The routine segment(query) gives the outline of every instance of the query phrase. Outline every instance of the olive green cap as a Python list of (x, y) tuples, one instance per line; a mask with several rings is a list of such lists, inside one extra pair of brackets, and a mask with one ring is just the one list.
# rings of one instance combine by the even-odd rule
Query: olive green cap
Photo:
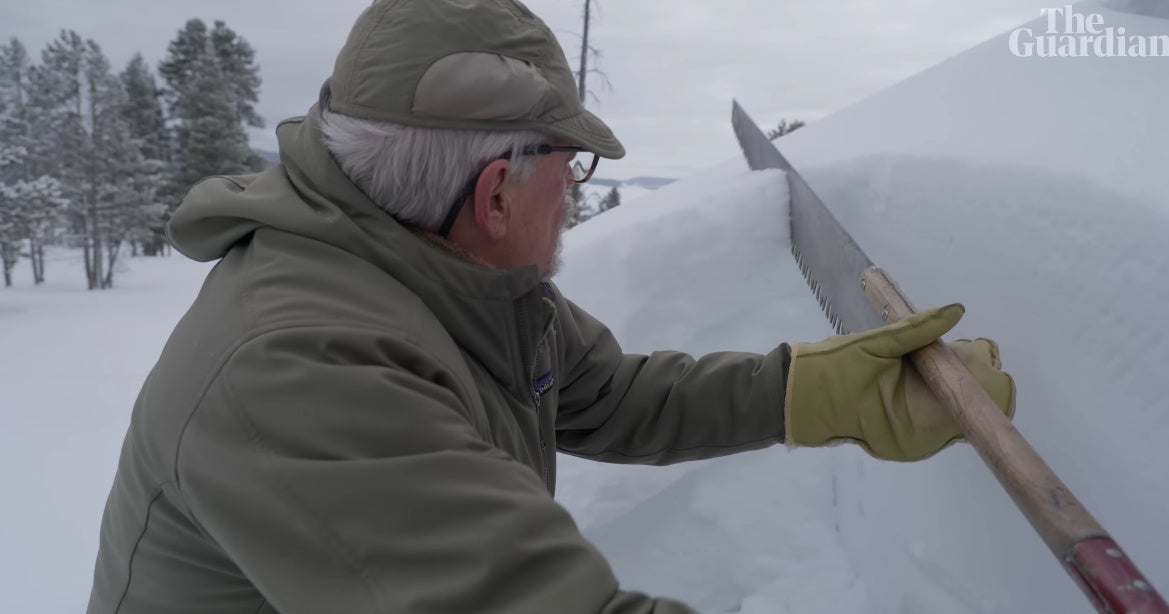
[(532, 130), (558, 137), (606, 158), (623, 158), (625, 149), (603, 122), (580, 104), (574, 75), (557, 40), (547, 26), (521, 3), (514, 0), (377, 0), (360, 15), (336, 61), (326, 92), (330, 111), (356, 117), (422, 127), (479, 130)]

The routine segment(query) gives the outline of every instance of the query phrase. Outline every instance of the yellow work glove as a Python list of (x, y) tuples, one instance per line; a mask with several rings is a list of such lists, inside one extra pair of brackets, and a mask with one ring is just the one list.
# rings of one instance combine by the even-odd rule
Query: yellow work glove
[[(956, 304), (924, 311), (890, 325), (865, 332), (832, 337), (816, 343), (792, 343), (785, 402), (786, 443), (790, 446), (821, 446), (846, 441), (856, 442), (877, 458), (898, 461), (913, 461), (927, 458), (962, 437), (959, 428), (910, 361), (908, 354), (938, 339), (957, 324), (964, 313), (963, 305)], [(1001, 370), (997, 344), (987, 339), (947, 343), (1009, 418), (1013, 417), (1015, 391), (1012, 377)]]

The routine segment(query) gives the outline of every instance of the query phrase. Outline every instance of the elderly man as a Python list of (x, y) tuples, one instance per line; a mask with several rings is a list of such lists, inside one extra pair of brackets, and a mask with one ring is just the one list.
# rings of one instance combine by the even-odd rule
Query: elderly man
[[(515, 0), (378, 0), (359, 17), (315, 108), (278, 126), (281, 164), (258, 175), (208, 178), (193, 188), (169, 224), (173, 245), (192, 259), (218, 262), (141, 389), (104, 516), (90, 613), (690, 613), (681, 603), (621, 590), (604, 558), (579, 533), (568, 513), (553, 500), (556, 450), (609, 462), (662, 464), (723, 455), (780, 443), (809, 446), (852, 440), (881, 458), (911, 461), (929, 456), (960, 436), (902, 355), (941, 336), (961, 318), (961, 306), (932, 310), (885, 329), (808, 344), (782, 344), (769, 354), (721, 353), (696, 359), (678, 352), (626, 355), (605, 327), (558, 292), (548, 280), (557, 267), (568, 183), (587, 181), (600, 157), (620, 158), (625, 150), (607, 127), (581, 105), (564, 55), (547, 26)], [(1013, 409), (1013, 387), (989, 341), (953, 344), (1006, 412)]]

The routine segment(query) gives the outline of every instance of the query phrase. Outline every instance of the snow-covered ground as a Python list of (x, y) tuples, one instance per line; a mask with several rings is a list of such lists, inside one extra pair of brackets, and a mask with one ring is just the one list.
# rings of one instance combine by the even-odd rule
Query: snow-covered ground
[(86, 292), (80, 252), (52, 252), (46, 267), (48, 282), (34, 289), (27, 260), (15, 270), (15, 287), (0, 290), (0, 427), (0, 485), (4, 497), (0, 512), (0, 613), (70, 614), (84, 611), (90, 588), (100, 520), (135, 397), (173, 327), (194, 298), (210, 266), (177, 256), (163, 259), (132, 259), (123, 273), (115, 278), (116, 291)]
[[(1019, 386), (1017, 426), (1162, 590), (1169, 591), (1169, 334), (1169, 117), (1169, 58), (1017, 58), (1010, 55), (1004, 35), (777, 142), (875, 261), (888, 269), (920, 307), (961, 300), (969, 309), (955, 336), (993, 336)], [(562, 456), (558, 497), (609, 558), (626, 587), (685, 600), (707, 613), (1088, 613), (1087, 603), (967, 446), (956, 446), (923, 463), (878, 463), (852, 447), (792, 451), (776, 448), (718, 460), (659, 468), (602, 465)], [(0, 517), (0, 612), (77, 612), (87, 599), (101, 511), (136, 391), (208, 267), (178, 258), (133, 260), (115, 292), (81, 291), (80, 263), (50, 262), (48, 286), (29, 287), (23, 262), (17, 289), (0, 290), (0, 391), (0, 479), (6, 498)], [(734, 160), (633, 200), (572, 230), (566, 237), (565, 268), (557, 280), (564, 292), (609, 324), (629, 352), (659, 349), (767, 351), (780, 341), (816, 340), (832, 333), (789, 255), (783, 175), (773, 171), (753, 173)], [(1134, 34), (1169, 34), (1169, 21), (1113, 11), (1087, 3), (1076, 6)]]

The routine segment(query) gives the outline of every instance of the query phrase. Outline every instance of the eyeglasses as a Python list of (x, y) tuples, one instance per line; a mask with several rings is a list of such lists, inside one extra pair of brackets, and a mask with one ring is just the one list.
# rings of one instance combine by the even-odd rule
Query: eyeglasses
[[(570, 168), (570, 172), (566, 178), (575, 183), (586, 183), (594, 173), (599, 162), (599, 154), (592, 153), (591, 163), (586, 167), (581, 160), (574, 160)], [(591, 153), (578, 146), (555, 146), (543, 144), (536, 146), (529, 146), (522, 149), (520, 154), (525, 156), (546, 155), (557, 152), (573, 152), (586, 154)], [(500, 159), (509, 159), (513, 156), (513, 152), (509, 151), (501, 155)]]
[[(526, 156), (547, 155), (558, 152), (574, 152), (580, 154), (592, 154), (591, 163), (586, 167), (581, 160), (574, 160), (566, 174), (566, 179), (574, 183), (585, 183), (592, 177), (599, 162), (599, 155), (588, 151), (578, 146), (556, 146), (544, 144), (536, 146), (527, 146), (520, 150), (519, 155)], [(482, 169), (467, 181), (467, 183), (455, 201), (451, 206), (439, 230), (439, 235), (446, 239), (467, 198), (473, 194)], [(510, 159), (516, 154), (512, 151), (506, 151), (496, 159)]]

